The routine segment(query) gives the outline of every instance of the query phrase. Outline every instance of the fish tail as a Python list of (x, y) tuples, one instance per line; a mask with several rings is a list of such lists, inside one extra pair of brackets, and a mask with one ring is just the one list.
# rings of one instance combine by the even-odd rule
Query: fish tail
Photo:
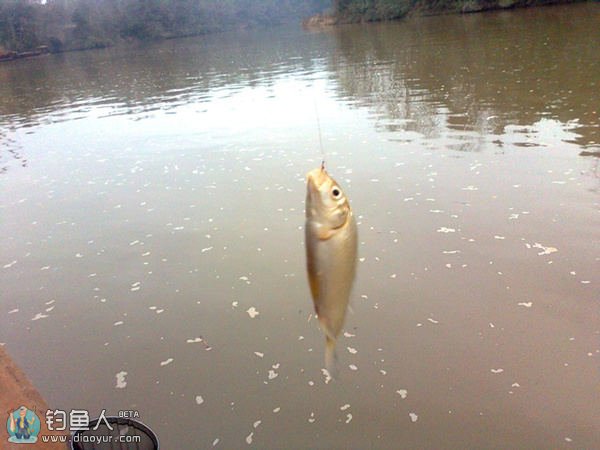
[(338, 375), (337, 361), (336, 346), (336, 340), (330, 337), (331, 336), (326, 336), (325, 361), (325, 365), (328, 372), (331, 378), (336, 379)]

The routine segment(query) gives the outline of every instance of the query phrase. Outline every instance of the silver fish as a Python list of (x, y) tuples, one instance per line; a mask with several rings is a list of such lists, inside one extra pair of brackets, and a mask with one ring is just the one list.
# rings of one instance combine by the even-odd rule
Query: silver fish
[(335, 349), (337, 338), (342, 329), (356, 270), (357, 246), (357, 226), (348, 200), (338, 183), (326, 173), (324, 165), (307, 173), (306, 219), (305, 234), (308, 278), (315, 310), (326, 339), (325, 364), (330, 376), (336, 377), (336, 356)]

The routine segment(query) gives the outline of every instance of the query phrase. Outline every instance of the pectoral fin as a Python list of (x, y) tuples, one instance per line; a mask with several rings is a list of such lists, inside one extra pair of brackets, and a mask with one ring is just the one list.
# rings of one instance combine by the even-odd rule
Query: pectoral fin
[(317, 235), (320, 240), (327, 240), (329, 239), (335, 234), (336, 230), (324, 227), (319, 227), (317, 231)]

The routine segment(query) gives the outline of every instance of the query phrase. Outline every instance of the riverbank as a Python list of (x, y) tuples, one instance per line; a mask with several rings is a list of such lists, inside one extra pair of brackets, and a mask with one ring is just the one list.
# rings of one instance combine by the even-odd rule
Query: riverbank
[[(39, 435), (61, 435), (60, 432), (52, 431), (48, 431), (45, 421), (45, 413), (48, 409), (48, 405), (41, 395), (32, 384), (23, 371), (19, 368), (8, 354), (4, 348), (0, 346), (0, 387), (0, 409), (2, 413), (2, 419), (0, 422), (3, 424), (9, 413), (23, 406), (36, 413), (40, 420), (41, 430)], [(8, 434), (7, 429), (4, 425), (0, 425), (0, 448), (10, 450), (17, 450), (23, 448), (23, 444), (13, 443), (8, 442)], [(63, 450), (67, 448), (67, 444), (53, 443), (43, 443), (40, 439), (35, 445), (36, 450)]]
[(325, 27), (343, 24), (397, 20), (407, 17), (446, 14), (459, 14), (481, 12), (495, 10), (544, 6), (573, 3), (580, 3), (588, 0), (441, 0), (437, 1), (425, 0), (418, 0), (414, 2), (398, 1), (393, 5), (375, 0), (370, 2), (346, 2), (344, 6), (330, 14), (318, 14), (303, 21), (303, 26), (308, 28)]
[(50, 52), (47, 46), (40, 46), (35, 50), (24, 52), (20, 52), (12, 51), (8, 52), (0, 53), (0, 62), (7, 61), (12, 61), (18, 59), (28, 58), (38, 56), (49, 54)]

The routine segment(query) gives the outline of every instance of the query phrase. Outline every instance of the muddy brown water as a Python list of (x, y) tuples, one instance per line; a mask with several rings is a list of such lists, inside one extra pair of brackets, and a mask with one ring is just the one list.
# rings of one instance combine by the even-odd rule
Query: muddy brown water
[[(167, 449), (224, 448), (498, 448), (598, 448), (600, 437), (600, 201), (599, 142), (600, 4), (593, 3), (461, 16), (444, 16), (309, 32), (293, 27), (225, 34), (23, 60), (0, 66), (0, 341), (55, 409), (87, 409), (91, 416), (134, 409)], [(359, 221), (360, 258), (350, 314), (338, 346), (341, 379), (326, 384), (323, 373), (323, 338), (314, 319), (304, 268), (303, 226), (304, 174), (320, 163), (316, 110), (319, 116), (328, 169), (346, 190)]]

